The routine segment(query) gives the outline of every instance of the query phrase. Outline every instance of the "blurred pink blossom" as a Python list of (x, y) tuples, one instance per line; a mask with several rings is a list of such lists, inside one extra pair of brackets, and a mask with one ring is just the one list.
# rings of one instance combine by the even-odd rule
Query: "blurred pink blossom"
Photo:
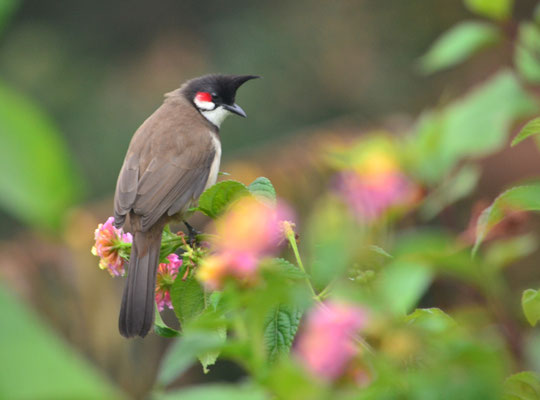
[(398, 171), (387, 172), (368, 177), (355, 171), (343, 171), (338, 176), (336, 182), (336, 189), (342, 196), (355, 215), (363, 220), (372, 221), (378, 218), (385, 212), (391, 208), (397, 206), (411, 204), (418, 194), (418, 189), (405, 175)]
[(168, 263), (160, 263), (158, 267), (156, 282), (155, 298), (159, 311), (163, 311), (165, 307), (173, 309), (170, 294), (170, 290), (178, 274), (178, 272), (182, 264), (182, 259), (179, 258), (177, 254), (173, 253), (167, 256)]
[(261, 258), (275, 253), (279, 248), (280, 243), (284, 240), (282, 221), (292, 219), (292, 213), (286, 205), (279, 203), (275, 206), (264, 203), (251, 196), (247, 196), (234, 203), (225, 214), (216, 221), (216, 238), (213, 242), (214, 254), (203, 260), (198, 273), (198, 278), (208, 286), (214, 289), (221, 287), (224, 279), (229, 276), (242, 280), (252, 281), (256, 276), (258, 265)]
[(129, 233), (124, 233), (122, 229), (118, 229), (114, 227), (114, 217), (109, 217), (104, 224), (99, 224), (97, 229), (95, 231), (95, 244), (91, 250), (92, 254), (100, 257), (99, 267), (109, 272), (111, 276), (123, 276), (125, 273), (125, 260), (120, 256), (119, 247), (124, 243), (132, 243), (132, 235)]
[(303, 365), (316, 376), (329, 381), (334, 381), (345, 374), (350, 363), (359, 351), (353, 337), (365, 326), (367, 319), (367, 313), (361, 307), (333, 301), (321, 304), (308, 315), (307, 323), (299, 338), (297, 353)]

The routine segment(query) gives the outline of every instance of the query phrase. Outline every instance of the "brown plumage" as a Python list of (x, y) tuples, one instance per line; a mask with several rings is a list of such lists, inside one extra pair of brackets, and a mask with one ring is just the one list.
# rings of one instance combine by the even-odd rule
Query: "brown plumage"
[[(216, 97), (215, 103), (205, 103), (202, 110), (193, 101), (193, 96), (201, 91), (228, 91), (219, 97), (230, 96), (224, 107), (233, 108), (235, 90), (244, 82), (237, 76), (211, 75), (189, 81), (179, 89), (167, 94), (164, 102), (141, 126), (133, 136), (117, 181), (114, 206), (115, 226), (121, 227), (129, 213), (133, 242), (128, 271), (128, 279), (124, 290), (119, 320), (119, 331), (124, 337), (145, 336), (152, 326), (154, 317), (155, 285), (163, 227), (174, 218), (181, 219), (185, 211), (194, 204), (205, 188), (215, 183), (221, 152), (219, 129), (206, 114), (212, 105), (217, 110), (222, 102)], [(231, 81), (239, 84), (231, 85)]]

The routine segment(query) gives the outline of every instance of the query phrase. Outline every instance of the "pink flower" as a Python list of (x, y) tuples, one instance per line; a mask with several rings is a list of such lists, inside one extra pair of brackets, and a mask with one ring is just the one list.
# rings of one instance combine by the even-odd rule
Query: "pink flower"
[(282, 225), (282, 220), (291, 219), (291, 212), (283, 203), (279, 203), (275, 206), (269, 205), (262, 202), (251, 196), (247, 196), (234, 203), (231, 207), (216, 223), (216, 232), (219, 238), (215, 244), (220, 250), (224, 250), (230, 252), (248, 253), (257, 255), (270, 254), (274, 252), (283, 238)]
[(220, 287), (226, 277), (234, 277), (240, 280), (252, 281), (255, 277), (260, 259), (276, 252), (284, 238), (282, 221), (291, 219), (291, 213), (288, 207), (280, 203), (276, 207), (264, 203), (251, 196), (247, 196), (235, 202), (225, 214), (216, 221), (216, 238), (213, 243), (215, 254), (205, 259), (199, 267), (198, 278), (209, 287), (216, 289)]
[(162, 311), (166, 307), (173, 309), (170, 294), (170, 290), (178, 274), (178, 272), (182, 264), (182, 260), (174, 252), (167, 257), (168, 262), (159, 264), (157, 274), (155, 296), (156, 301), (159, 311)]
[(402, 168), (399, 156), (398, 144), (385, 135), (376, 135), (369, 138), (364, 138), (350, 144), (346, 147), (337, 148), (329, 153), (329, 162), (340, 171), (335, 178), (334, 185), (336, 192), (340, 195), (356, 217), (363, 222), (371, 222), (379, 218), (392, 208), (404, 208), (413, 204), (420, 194), (420, 187), (407, 177)]
[(207, 257), (202, 261), (197, 274), (198, 279), (204, 283), (209, 289), (216, 290), (222, 287), (224, 280), (230, 276), (244, 282), (252, 282), (256, 280), (259, 259), (253, 254), (249, 253), (231, 252), (222, 252)]
[(387, 172), (373, 176), (367, 177), (354, 171), (343, 171), (338, 175), (336, 189), (342, 196), (355, 215), (363, 220), (372, 221), (378, 218), (388, 210), (393, 207), (409, 204), (413, 202), (418, 192), (416, 186), (404, 175), (398, 171)]
[(92, 254), (100, 257), (99, 268), (106, 270), (113, 276), (122, 276), (126, 273), (124, 267), (125, 261), (121, 256), (119, 251), (122, 246), (132, 242), (132, 235), (129, 233), (124, 233), (122, 229), (118, 229), (114, 227), (114, 217), (109, 217), (104, 224), (99, 224), (97, 229), (95, 231), (95, 244), (91, 250)]
[(367, 313), (361, 308), (343, 303), (333, 302), (327, 302), (312, 310), (308, 316), (307, 323), (299, 339), (297, 353), (303, 365), (315, 375), (329, 381), (333, 381), (344, 375), (353, 358), (357, 355), (359, 350), (355, 343), (354, 338), (365, 324), (367, 319)]

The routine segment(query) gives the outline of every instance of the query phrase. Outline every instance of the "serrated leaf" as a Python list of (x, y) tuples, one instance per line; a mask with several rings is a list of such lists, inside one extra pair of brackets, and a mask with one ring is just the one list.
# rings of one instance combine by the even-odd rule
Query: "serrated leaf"
[(525, 371), (513, 375), (507, 378), (504, 383), (503, 390), (503, 400), (540, 400), (540, 381), (539, 377), (536, 373), (529, 371)]
[(513, 140), (511, 144), (512, 147), (529, 137), (540, 133), (540, 116), (530, 121), (522, 128), (518, 134)]
[(274, 258), (269, 261), (279, 270), (279, 272), (285, 277), (289, 279), (305, 279), (308, 275), (302, 271), (299, 267), (282, 258)]
[(522, 308), (526, 318), (529, 323), (534, 327), (540, 318), (540, 292), (536, 290), (532, 289), (528, 289), (523, 292), (522, 297)]
[(248, 187), (249, 191), (255, 196), (263, 199), (273, 203), (276, 201), (276, 192), (274, 187), (269, 179), (265, 177), (259, 177), (253, 181)]
[(465, 6), (472, 12), (485, 17), (499, 21), (502, 20), (508, 19), (511, 15), (513, 4), (513, 0), (464, 0)]
[[(215, 349), (214, 351), (210, 351), (198, 354), (197, 356), (203, 368), (203, 371), (205, 374), (209, 372), (209, 368), (207, 367), (214, 365), (218, 358), (220, 351)], [(226, 325), (224, 324), (215, 330), (214, 335), (219, 339), (223, 345), (226, 340), (227, 332)]]
[(181, 324), (184, 324), (202, 313), (205, 308), (205, 295), (204, 290), (199, 282), (192, 276), (184, 281), (179, 275), (175, 280), (170, 291), (171, 299), (174, 311)]
[(431, 73), (454, 66), (464, 61), (481, 49), (498, 42), (501, 37), (500, 33), (496, 26), (488, 23), (468, 21), (458, 24), (445, 33), (435, 42), (424, 56), (420, 60), (420, 64), (421, 68), (424, 73)]
[(481, 213), (476, 226), (476, 241), (472, 251), (474, 255), (490, 230), (499, 222), (504, 218), (505, 214), (509, 211), (540, 211), (540, 182), (528, 185), (515, 187), (510, 189), (499, 195), (491, 205)]
[(285, 305), (279, 305), (270, 311), (266, 318), (264, 326), (264, 340), (268, 356), (270, 361), (274, 361), (282, 355), (288, 354), (298, 328), (302, 313), (298, 308)]
[(239, 182), (231, 180), (228, 180), (217, 183), (202, 193), (199, 199), (198, 209), (211, 218), (215, 218), (222, 213), (231, 202), (244, 195), (249, 194), (248, 188), (243, 184)]
[(184, 333), (184, 335), (176, 340), (167, 350), (160, 367), (158, 374), (158, 382), (162, 385), (168, 385), (184, 372), (197, 360), (197, 356), (206, 352), (218, 351), (223, 344), (223, 340), (213, 333), (204, 331), (190, 331)]

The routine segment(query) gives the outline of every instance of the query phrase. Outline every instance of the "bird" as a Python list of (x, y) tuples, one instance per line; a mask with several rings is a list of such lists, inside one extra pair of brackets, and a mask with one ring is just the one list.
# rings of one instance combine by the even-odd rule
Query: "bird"
[(124, 227), (128, 214), (133, 238), (127, 273), (127, 280), (123, 293), (119, 317), (119, 330), (121, 335), (127, 338), (147, 335), (154, 321), (156, 273), (159, 262), (162, 233), (165, 226), (173, 220), (183, 220), (189, 208), (194, 206), (202, 192), (216, 182), (220, 166), (221, 152), (220, 126), (227, 116), (233, 114), (246, 118), (246, 113), (235, 101), (237, 89), (246, 82), (260, 77), (256, 75), (237, 75), (209, 74), (189, 80), (175, 90), (166, 94), (162, 105), (137, 129), (132, 138), (117, 180), (114, 201), (114, 223), (116, 228)]

